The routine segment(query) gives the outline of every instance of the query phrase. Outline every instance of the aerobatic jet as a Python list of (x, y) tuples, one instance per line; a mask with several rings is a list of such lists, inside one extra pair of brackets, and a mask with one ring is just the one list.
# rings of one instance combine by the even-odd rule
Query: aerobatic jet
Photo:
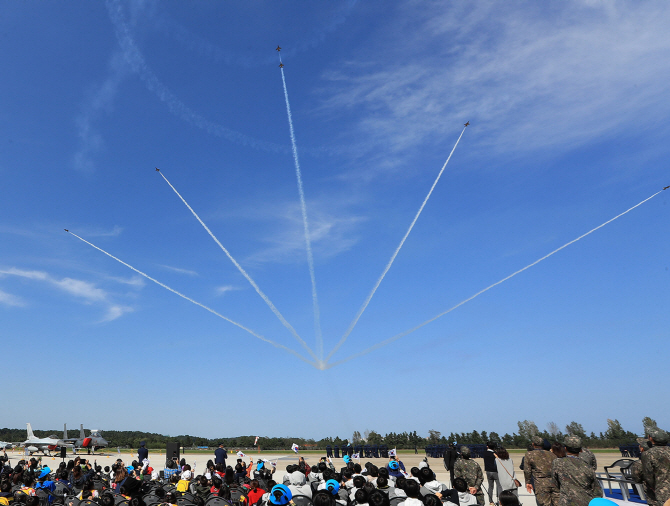
[(107, 447), (109, 445), (108, 441), (103, 438), (99, 430), (91, 430), (90, 436), (86, 436), (84, 431), (83, 424), (80, 424), (80, 434), (79, 438), (74, 438), (72, 439), (68, 438), (66, 425), (64, 425), (64, 440), (69, 443), (72, 443), (75, 449), (86, 449), (90, 452), (94, 453), (96, 449)]
[(467, 123), (463, 125), (466, 127), (470, 125), (469, 121), (467, 122), (465, 122)]
[(63, 446), (73, 447), (71, 445), (53, 435), (46, 438), (39, 438), (34, 435), (32, 429), (31, 424), (27, 422), (27, 440), (22, 444), (29, 453), (32, 454), (36, 452), (41, 452), (46, 455), (51, 455), (51, 451), (54, 451)]
[(283, 63), (280, 63), (279, 66), (281, 68), (283, 68), (284, 67)]
[(276, 49), (276, 51), (279, 51), (277, 52), (281, 51), (281, 47), (278, 45)]

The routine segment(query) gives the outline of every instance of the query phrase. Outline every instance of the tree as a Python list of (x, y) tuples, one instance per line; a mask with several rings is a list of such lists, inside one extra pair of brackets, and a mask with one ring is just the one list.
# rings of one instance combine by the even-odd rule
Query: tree
[(583, 425), (573, 421), (566, 425), (566, 434), (578, 436), (585, 439), (586, 435)]
[(517, 422), (519, 430), (519, 435), (526, 440), (530, 441), (532, 437), (537, 434), (539, 430), (536, 424), (533, 421), (526, 420)]
[(626, 438), (626, 431), (622, 427), (620, 423), (617, 419), (611, 420), (613, 419), (607, 419), (608, 428), (605, 434), (606, 438), (608, 439), (617, 441)]
[(552, 421), (547, 424), (547, 428), (549, 433), (554, 438), (558, 437), (561, 433), (559, 427), (556, 423)]
[(352, 444), (358, 444), (363, 440), (359, 431), (354, 431), (352, 437)]
[(649, 417), (644, 417), (642, 421), (644, 435), (646, 436), (653, 430), (657, 430), (658, 428), (657, 422), (653, 419)]
[(377, 444), (378, 445), (383, 443), (383, 439), (381, 435), (373, 430), (369, 432), (366, 441), (369, 444), (373, 445)]
[(434, 444), (439, 444), (439, 443), (441, 436), (441, 432), (434, 430), (430, 429), (432, 430), (429, 430), (429, 435), (428, 439), (429, 443)]

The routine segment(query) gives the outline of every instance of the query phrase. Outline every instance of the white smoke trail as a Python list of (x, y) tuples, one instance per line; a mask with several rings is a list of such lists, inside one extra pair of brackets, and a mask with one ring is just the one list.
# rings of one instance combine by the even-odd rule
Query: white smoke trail
[(125, 59), (129, 66), (140, 78), (148, 89), (155, 94), (164, 103), (172, 114), (212, 135), (218, 136), (240, 145), (275, 153), (284, 153), (288, 150), (283, 146), (257, 139), (217, 124), (196, 113), (176, 97), (158, 78), (149, 67), (133, 38), (129, 27), (124, 18), (122, 10), (124, 4), (116, 0), (108, 0), (107, 5), (110, 18), (115, 28), (115, 33)]
[(295, 338), (316, 361), (320, 360), (299, 335), (289, 322), (283, 316), (257, 284), (222, 244), (203, 221), (199, 216), (164, 175), (161, 171), (157, 171), (191, 212), (216, 243), (233, 263), (242, 275), (243, 275), (280, 321), (291, 333)]
[(72, 232), (68, 231), (68, 233), (120, 263), (149, 280), (153, 282), (184, 299), (198, 306), (242, 329), (259, 339), (273, 346), (284, 350), (310, 365), (318, 368), (317, 364), (305, 358), (295, 351), (281, 344), (275, 342), (259, 334), (239, 323), (232, 320), (210, 308), (171, 288), (109, 253)]
[(429, 199), (457, 146), (466, 128), (465, 126), (461, 133), (424, 200), (404, 236), (397, 247), (383, 272), (346, 331), (340, 340), (326, 358), (326, 362), (332, 357), (345, 342), (352, 331), (358, 322), (393, 263), (400, 250), (411, 232), (421, 213)]
[(397, 340), (410, 334), (415, 331), (447, 314), (496, 286), (508, 280), (533, 266), (534, 266), (553, 255), (603, 227), (650, 200), (663, 191), (663, 189), (611, 219), (594, 228), (573, 240), (556, 249), (528, 265), (478, 292), (447, 310), (412, 328), (398, 334), (349, 357), (331, 364), (326, 365), (326, 369), (339, 365), (372, 352)]
[(298, 154), (289, 100), (283, 67), (280, 66), (282, 80), (290, 132), (291, 143), (295, 167), (304, 228), (304, 233), (308, 260), (308, 264), (312, 287), (312, 293), (314, 317), (314, 322), (317, 344), (317, 352), (321, 360), (323, 360), (323, 341), (320, 320), (320, 312), (317, 293), (313, 258), (306, 206)]

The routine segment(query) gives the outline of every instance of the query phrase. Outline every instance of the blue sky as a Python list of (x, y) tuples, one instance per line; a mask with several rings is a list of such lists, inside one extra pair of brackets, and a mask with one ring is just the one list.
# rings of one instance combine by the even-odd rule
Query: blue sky
[[(427, 320), (633, 206), (668, 185), (670, 6), (665, 2), (425, 2), (348, 2), (16, 2), (4, 4), (0, 27), (3, 41), (0, 122), (0, 315), (5, 377), (13, 378), (5, 396), (4, 426), (59, 427), (62, 422), (105, 428), (221, 436), (245, 434), (347, 437), (353, 431), (514, 431), (518, 420), (583, 424), (587, 431), (605, 431), (607, 418), (619, 418), (625, 429), (640, 432), (643, 415), (667, 426), (670, 410), (653, 389), (667, 383), (669, 248), (666, 229), (670, 193), (664, 192), (612, 223), (415, 332), (364, 356), (321, 371), (155, 284), (63, 231), (69, 230), (170, 287), (280, 345), (311, 358), (153, 168), (159, 168), (313, 351), (317, 346), (302, 216), (276, 45), (280, 45), (304, 187), (325, 354), (340, 340), (404, 235), (464, 126), (471, 122), (418, 221), (352, 333), (330, 362), (329, 366)], [(47, 410), (37, 401), (46, 396), (54, 401)]]

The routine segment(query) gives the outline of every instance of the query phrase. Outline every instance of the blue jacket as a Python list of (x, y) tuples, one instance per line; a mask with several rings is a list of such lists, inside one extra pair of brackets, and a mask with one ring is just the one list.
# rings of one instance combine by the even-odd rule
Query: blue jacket
[(225, 465), (227, 457), (227, 455), (226, 451), (222, 448), (217, 448), (215, 451), (215, 464), (223, 464)]

